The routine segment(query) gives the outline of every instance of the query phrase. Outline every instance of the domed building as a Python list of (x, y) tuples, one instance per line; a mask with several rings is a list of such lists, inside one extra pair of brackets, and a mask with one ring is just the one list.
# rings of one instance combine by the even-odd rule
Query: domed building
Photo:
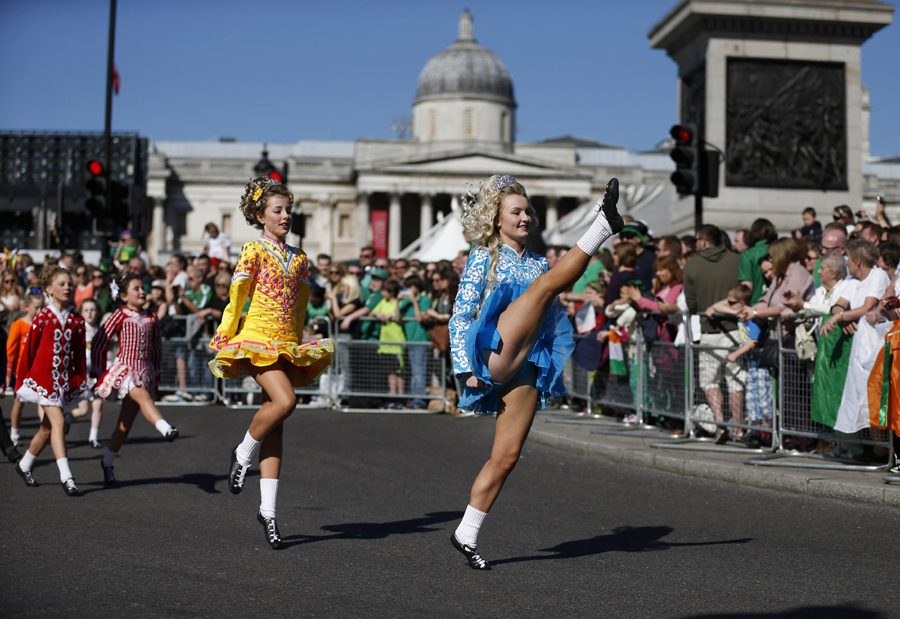
[[(312, 256), (324, 252), (339, 260), (357, 258), (361, 247), (372, 244), (381, 256), (415, 255), (428, 245), (450, 258), (467, 245), (460, 232), (448, 241), (444, 224), (459, 218), (457, 197), (470, 185), (496, 173), (512, 173), (526, 185), (544, 230), (554, 226), (562, 216), (602, 194), (609, 176), (615, 175), (625, 184), (668, 184), (671, 164), (666, 152), (630, 153), (624, 148), (568, 136), (535, 143), (515, 142), (517, 104), (510, 72), (497, 56), (477, 42), (473, 35), (473, 15), (466, 9), (458, 21), (457, 39), (425, 63), (419, 77), (412, 105), (411, 139), (359, 139), (353, 142), (304, 140), (291, 144), (268, 144), (235, 142), (155, 142), (152, 147), (148, 189), (154, 205), (150, 245), (152, 258), (158, 262), (174, 251), (197, 254), (203, 250), (202, 229), (211, 221), (232, 238), (235, 248), (256, 237), (256, 231), (245, 225), (237, 207), (237, 197), (265, 153), (277, 168), (287, 167), (289, 185), (306, 223), (302, 247)], [(539, 235), (533, 235), (536, 250), (544, 249)]]
[(516, 106), (511, 78), (504, 64), (491, 52), (478, 44), (473, 36), (473, 19), (467, 8), (460, 19), (458, 38), (454, 44), (440, 52), (426, 64), (420, 75), (413, 109), (412, 132), (414, 140), (425, 142), (441, 142), (445, 144), (469, 145), (476, 144), (511, 152), (514, 136)]

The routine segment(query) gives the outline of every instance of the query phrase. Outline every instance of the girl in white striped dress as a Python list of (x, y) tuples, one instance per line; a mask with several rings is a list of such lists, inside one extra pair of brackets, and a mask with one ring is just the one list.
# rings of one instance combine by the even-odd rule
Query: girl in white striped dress
[[(165, 421), (154, 403), (161, 366), (161, 338), (158, 319), (154, 311), (144, 310), (146, 295), (140, 279), (133, 275), (124, 275), (113, 288), (114, 295), (122, 306), (100, 327), (93, 340), (91, 352), (91, 376), (99, 377), (94, 392), (103, 399), (116, 390), (123, 402), (117, 425), (101, 463), (106, 485), (114, 485), (113, 463), (121, 447), (126, 440), (139, 410), (170, 443), (178, 437), (178, 430)], [(112, 335), (118, 335), (119, 351), (114, 363), (107, 369), (106, 364), (109, 342)]]

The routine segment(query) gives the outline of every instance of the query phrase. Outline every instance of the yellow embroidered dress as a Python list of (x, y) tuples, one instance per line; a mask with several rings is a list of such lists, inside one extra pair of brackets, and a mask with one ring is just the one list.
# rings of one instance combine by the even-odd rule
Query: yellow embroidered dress
[[(275, 241), (264, 235), (259, 240), (244, 245), (232, 279), (229, 303), (223, 313), (221, 323), (209, 345), (217, 354), (209, 364), (211, 371), (220, 378), (238, 379), (242, 359), (249, 359), (252, 365), (260, 367), (271, 365), (279, 359), (291, 361), (284, 366), (293, 385), (297, 388), (312, 383), (331, 363), (334, 348), (331, 338), (305, 343), (301, 340), (310, 288), (307, 255), (301, 250)], [(250, 302), (246, 317), (241, 325), (241, 314), (249, 296)]]

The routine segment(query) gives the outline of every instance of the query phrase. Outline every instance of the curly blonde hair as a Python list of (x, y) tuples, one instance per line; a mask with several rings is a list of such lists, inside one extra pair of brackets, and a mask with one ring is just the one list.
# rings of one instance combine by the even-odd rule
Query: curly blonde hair
[(466, 192), (461, 198), (463, 212), (461, 222), (469, 237), (476, 247), (482, 246), (488, 251), (490, 258), (487, 280), (490, 289), (496, 282), (496, 271), (499, 258), (500, 235), (498, 221), (502, 196), (519, 195), (528, 199), (528, 212), (532, 219), (532, 230), (538, 226), (539, 222), (534, 209), (523, 185), (509, 175), (494, 175), (480, 182), (477, 192), (471, 184), (467, 186)]
[(286, 196), (293, 205), (293, 195), (284, 184), (269, 177), (259, 177), (252, 180), (246, 185), (239, 207), (248, 224), (261, 230), (263, 226), (256, 217), (264, 213), (268, 197), (275, 195)]
[(50, 286), (58, 275), (63, 274), (67, 275), (71, 277), (71, 275), (67, 269), (59, 266), (51, 266), (44, 268), (41, 272), (40, 279), (43, 292), (46, 291)]

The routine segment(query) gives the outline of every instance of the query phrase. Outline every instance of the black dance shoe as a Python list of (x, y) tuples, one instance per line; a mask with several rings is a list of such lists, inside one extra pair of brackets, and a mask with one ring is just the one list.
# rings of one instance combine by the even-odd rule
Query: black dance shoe
[(280, 548), (282, 543), (275, 518), (266, 518), (258, 511), (257, 519), (259, 523), (263, 525), (265, 532), (267, 542), (271, 548), (276, 549)]
[(166, 433), (164, 437), (166, 441), (171, 443), (177, 439), (179, 435), (178, 429), (172, 426)]
[(79, 490), (72, 477), (60, 483), (65, 493), (69, 496), (76, 496), (79, 494)]
[(89, 440), (89, 445), (94, 449), (99, 449), (103, 447), (102, 443), (98, 440)]
[(451, 537), (451, 543), (455, 549), (456, 549), (464, 555), (472, 569), (481, 570), (492, 570), (491, 566), (480, 554), (477, 549), (463, 544), (459, 541), (454, 533)]
[(103, 472), (104, 478), (104, 482), (106, 486), (112, 486), (116, 484), (116, 479), (114, 475), (114, 467), (104, 465), (101, 459), (101, 465)]
[(15, 446), (11, 445), (6, 452), (6, 456), (9, 461), (14, 463), (19, 461), (22, 457), (22, 456)]
[(22, 470), (18, 463), (16, 464), (15, 469), (17, 473), (25, 482), (26, 486), (30, 487), (34, 487), (38, 486), (38, 485), (33, 476), (31, 470), (27, 471)]
[(619, 233), (624, 227), (624, 220), (617, 210), (617, 204), (619, 197), (619, 182), (617, 178), (612, 178), (608, 183), (601, 204), (601, 208), (609, 224), (613, 234)]
[(228, 480), (228, 488), (231, 493), (237, 495), (242, 491), (245, 481), (246, 474), (249, 469), (249, 465), (245, 467), (238, 462), (237, 457), (237, 445), (233, 451), (231, 458), (230, 469)]

